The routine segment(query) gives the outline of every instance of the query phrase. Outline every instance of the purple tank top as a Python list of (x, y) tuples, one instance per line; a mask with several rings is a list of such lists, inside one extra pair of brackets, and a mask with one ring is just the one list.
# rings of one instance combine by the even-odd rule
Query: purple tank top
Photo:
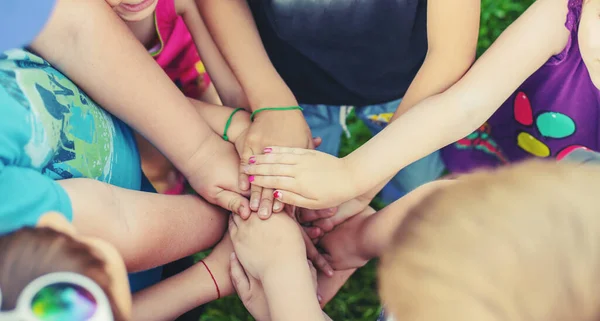
[(599, 141), (600, 137), (599, 124), (600, 91), (594, 86), (580, 54), (577, 33), (583, 0), (569, 0), (569, 10), (565, 26), (570, 32), (570, 37), (566, 47), (561, 53), (553, 57), (521, 85), (504, 103), (488, 121), (472, 134), (442, 149), (442, 156), (450, 172), (466, 172), (478, 167), (492, 167), (532, 157), (551, 158), (561, 158), (569, 152), (579, 147), (584, 147), (596, 151), (600, 150)]

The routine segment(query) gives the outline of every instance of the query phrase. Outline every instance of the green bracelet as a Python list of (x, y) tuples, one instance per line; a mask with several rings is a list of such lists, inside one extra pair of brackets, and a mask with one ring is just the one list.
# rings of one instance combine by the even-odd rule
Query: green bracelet
[(228, 137), (227, 133), (232, 121), (234, 115), (238, 112), (244, 109), (242, 108), (236, 108), (231, 114), (228, 119), (225, 126), (223, 135), (222, 136), (223, 140), (228, 141), (229, 141), (229, 137)]
[(302, 111), (303, 109), (302, 107), (298, 106), (290, 106), (288, 107), (275, 107), (261, 108), (254, 111), (251, 115), (250, 119), (253, 121), (256, 115), (261, 112), (264, 111), (279, 111), (294, 110), (298, 110)]

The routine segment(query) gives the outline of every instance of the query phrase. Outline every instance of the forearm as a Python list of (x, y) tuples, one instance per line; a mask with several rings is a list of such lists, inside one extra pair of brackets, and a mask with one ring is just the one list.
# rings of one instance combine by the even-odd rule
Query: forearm
[(263, 107), (292, 106), (297, 104), (295, 97), (274, 68), (267, 55), (246, 0), (205, 0), (196, 1), (208, 28), (215, 42), (239, 81), (249, 101), (252, 111)]
[(304, 259), (296, 261), (282, 262), (277, 266), (271, 269), (266, 272), (264, 277), (261, 281), (269, 304), (270, 315), (272, 320), (284, 321), (299, 320), (297, 321), (316, 320), (323, 320), (323, 313), (319, 306), (315, 291), (312, 287), (311, 274)]
[(164, 264), (211, 247), (220, 240), (225, 230), (227, 216), (224, 210), (209, 204), (200, 198), (192, 195), (182, 195), (178, 196), (164, 195), (128, 190), (89, 179), (70, 179), (59, 182), (72, 200), (75, 225), (81, 233), (99, 237), (108, 241), (115, 245), (123, 257), (129, 271), (140, 271)]
[(183, 18), (192, 36), (203, 63), (207, 70), (224, 106), (249, 108), (249, 103), (243, 90), (235, 75), (220, 52), (207, 28), (195, 2), (191, 1), (184, 1)]
[(423, 100), (434, 95), (444, 92), (460, 79), (464, 75), (475, 59), (475, 49), (473, 48), (472, 53), (465, 52), (461, 55), (448, 55), (444, 52), (429, 53), (419, 71), (410, 86), (390, 122), (392, 122), (411, 108)]
[(214, 134), (181, 93), (104, 1), (96, 0), (90, 1), (60, 0), (48, 25), (31, 46), (52, 64), (66, 74), (104, 108), (133, 127), (156, 146), (185, 174), (186, 163), (200, 148), (205, 140)]
[(318, 292), (322, 298), (321, 306), (324, 306), (331, 301), (344, 285), (356, 270), (357, 269), (351, 269), (347, 270), (334, 271), (333, 276), (328, 276), (323, 273), (319, 273), (317, 279), (318, 288)]
[[(217, 299), (218, 295), (211, 275), (202, 263), (197, 263), (192, 267), (152, 287), (135, 294), (133, 300), (133, 320), (154, 321), (169, 321), (194, 308)], [(228, 235), (225, 240), (218, 245), (208, 257), (203, 260), (210, 269), (219, 287), (221, 297), (230, 295), (234, 292), (229, 273), (229, 257), (234, 250)]]
[(425, 184), (417, 189), (376, 213), (367, 219), (358, 235), (359, 253), (362, 253), (362, 257), (369, 259), (377, 258), (381, 255), (383, 250), (390, 244), (397, 230), (409, 213), (411, 209), (422, 201), (433, 192), (438, 189), (455, 183), (455, 181), (449, 180), (442, 180)]
[[(206, 121), (213, 131), (220, 136), (224, 133), (225, 126), (234, 109), (230, 107), (220, 106), (208, 104), (194, 99), (190, 99), (196, 110)], [(231, 120), (231, 124), (227, 131), (227, 134), (231, 142), (235, 143), (237, 139), (251, 124), (249, 112), (244, 111), (238, 111)]]
[[(397, 173), (403, 168), (425, 156), (469, 134), (484, 123), (493, 113), (496, 109), (487, 106), (479, 108), (479, 104), (471, 102), (469, 96), (455, 95), (447, 92), (429, 98), (412, 108), (370, 140), (345, 158), (353, 175), (352, 179), (356, 182), (361, 182), (361, 189), (357, 191), (357, 195), (361, 195), (372, 189)], [(490, 101), (490, 105), (495, 103)]]

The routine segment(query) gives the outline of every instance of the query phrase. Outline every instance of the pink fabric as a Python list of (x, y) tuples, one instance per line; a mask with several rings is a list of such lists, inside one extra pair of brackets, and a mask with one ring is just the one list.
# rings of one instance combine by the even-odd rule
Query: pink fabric
[(191, 97), (198, 98), (208, 86), (210, 81), (206, 73), (200, 73), (203, 69), (198, 53), (191, 35), (183, 20), (183, 18), (177, 14), (175, 7), (174, 0), (158, 0), (155, 16), (156, 26), (160, 41), (160, 46), (156, 51), (152, 53), (154, 58), (167, 74), (186, 95)]

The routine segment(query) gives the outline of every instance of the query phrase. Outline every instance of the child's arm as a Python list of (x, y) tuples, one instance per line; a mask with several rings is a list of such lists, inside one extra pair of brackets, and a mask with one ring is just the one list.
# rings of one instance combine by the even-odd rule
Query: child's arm
[(197, 49), (216, 89), (224, 106), (249, 108), (249, 103), (243, 90), (235, 75), (223, 57), (216, 45), (201, 16), (195, 0), (175, 0), (176, 9), (183, 18), (194, 40)]
[(191, 195), (172, 196), (128, 190), (93, 180), (87, 179), (71, 179), (57, 182), (64, 188), (71, 200), (73, 211), (73, 223), (81, 233), (96, 236), (106, 240), (115, 245), (123, 257), (129, 271), (140, 271), (161, 265), (209, 248), (218, 242), (225, 231), (227, 216), (225, 210), (211, 205), (199, 197)]
[[(189, 99), (196, 109), (196, 110), (207, 122), (210, 127), (219, 135), (223, 135), (226, 123), (234, 110), (234, 108), (209, 104), (193, 99)], [(227, 131), (229, 141), (235, 144), (239, 136), (251, 125), (250, 114), (246, 111), (240, 110), (235, 114), (231, 120), (230, 126)]]
[(229, 273), (230, 256), (233, 251), (233, 246), (230, 238), (227, 234), (204, 261), (214, 277), (214, 281), (204, 264), (198, 263), (186, 270), (156, 285), (135, 294), (133, 298), (133, 320), (154, 321), (172, 321), (184, 313), (218, 298), (215, 281), (217, 282), (221, 297), (229, 296), (234, 292)]
[(276, 165), (249, 166), (248, 175), (271, 175), (254, 178), (253, 184), (283, 190), (281, 200), (286, 203), (309, 208), (324, 208), (334, 206), (364, 193), (396, 173), (404, 167), (434, 151), (467, 135), (485, 122), (520, 85), (552, 56), (563, 50), (569, 37), (569, 32), (564, 26), (567, 13), (567, 5), (565, 0), (538, 0), (503, 33), (487, 52), (479, 59), (464, 77), (444, 93), (429, 98), (412, 108), (364, 145), (342, 160), (314, 151), (273, 147), (271, 155), (257, 156), (255, 164), (295, 164), (286, 166)]
[[(246, 0), (204, 0), (196, 2), (208, 29), (213, 37), (214, 41), (244, 90), (252, 111), (267, 107), (286, 107), (299, 105), (294, 96), (273, 66), (264, 48), (255, 23)], [(241, 162), (244, 166), (255, 151), (260, 151), (269, 146), (287, 146), (305, 148), (313, 148), (311, 132), (300, 110), (292, 110), (280, 111), (264, 111), (256, 115), (255, 120), (248, 131), (241, 156)], [(251, 190), (250, 207), (264, 219), (270, 216), (273, 208), (279, 209), (284, 208), (277, 201), (273, 207), (273, 190), (263, 188), (252, 183)], [(240, 175), (240, 187), (245, 190), (249, 187), (248, 178), (244, 175)]]
[(205, 198), (224, 207), (232, 203), (244, 204), (248, 208), (247, 199), (235, 193), (220, 193), (216, 186), (232, 191), (237, 191), (237, 175), (217, 175), (213, 169), (231, 165), (230, 172), (237, 172), (236, 161), (224, 162), (224, 158), (235, 157), (227, 151), (230, 146), (211, 130), (189, 102), (165, 74), (104, 1), (60, 0), (49, 23), (31, 47), (56, 67), (63, 71), (106, 109), (133, 127), (161, 150), (188, 179), (194, 188)]
[(391, 241), (396, 231), (407, 215), (410, 209), (436, 190), (455, 183), (455, 181), (448, 180), (431, 182), (422, 186), (376, 213), (370, 208), (355, 216), (324, 236), (320, 244), (329, 256), (331, 265), (337, 270), (343, 270), (361, 267), (370, 260), (379, 257), (382, 252)]
[(459, 80), (467, 71), (475, 59), (479, 29), (481, 0), (450, 1), (442, 0), (428, 0), (427, 5), (427, 29), (428, 51), (424, 61), (402, 100), (391, 121), (395, 120), (402, 114), (426, 98), (443, 92)]

